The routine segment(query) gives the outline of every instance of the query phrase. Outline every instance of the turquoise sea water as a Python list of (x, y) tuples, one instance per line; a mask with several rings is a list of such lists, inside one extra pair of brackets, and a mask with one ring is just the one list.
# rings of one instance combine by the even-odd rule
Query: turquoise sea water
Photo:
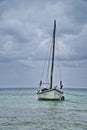
[(36, 98), (36, 96), (35, 89), (31, 88), (33, 89), (0, 89), (0, 130), (87, 130), (87, 89), (66, 89), (64, 90), (65, 94), (65, 101), (59, 102), (61, 101), (38, 101)]

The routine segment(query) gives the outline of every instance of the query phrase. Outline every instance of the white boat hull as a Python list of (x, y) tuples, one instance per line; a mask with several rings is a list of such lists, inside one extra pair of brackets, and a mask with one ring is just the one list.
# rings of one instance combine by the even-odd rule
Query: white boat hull
[(44, 91), (39, 90), (41, 91), (37, 91), (37, 95), (39, 100), (62, 100), (63, 94), (63, 92), (57, 89), (49, 89)]

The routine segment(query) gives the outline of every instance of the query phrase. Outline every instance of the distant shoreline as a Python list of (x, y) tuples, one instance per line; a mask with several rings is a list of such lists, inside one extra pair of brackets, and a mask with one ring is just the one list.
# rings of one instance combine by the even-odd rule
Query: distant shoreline
[[(12, 89), (10, 90), (15, 89), (13, 90), (20, 89), (37, 89), (37, 87), (1, 87), (0, 90)], [(71, 89), (75, 89), (73, 90), (77, 89), (75, 90), (82, 89), (87, 89), (86, 87), (81, 87), (77, 88), (71, 87), (72, 88), (66, 87), (68, 88), (63, 88), (64, 90)]]

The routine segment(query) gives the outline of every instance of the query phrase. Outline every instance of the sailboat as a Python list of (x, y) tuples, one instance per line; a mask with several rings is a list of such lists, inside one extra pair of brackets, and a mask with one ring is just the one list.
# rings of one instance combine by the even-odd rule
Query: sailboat
[(57, 100), (61, 101), (64, 100), (63, 91), (62, 90), (63, 86), (62, 83), (62, 79), (60, 82), (60, 88), (56, 87), (58, 86), (53, 86), (53, 80), (54, 66), (55, 51), (55, 40), (56, 26), (56, 20), (54, 20), (54, 24), (53, 35), (52, 50), (51, 65), (50, 79), (49, 88), (45, 87), (43, 88), (42, 86), (44, 83), (43, 84), (41, 79), (39, 85), (39, 86), (36, 92), (37, 96), (39, 100)]

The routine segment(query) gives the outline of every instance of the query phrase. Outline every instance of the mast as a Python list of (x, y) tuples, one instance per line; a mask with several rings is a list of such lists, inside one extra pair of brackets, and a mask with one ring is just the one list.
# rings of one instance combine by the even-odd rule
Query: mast
[(53, 78), (53, 74), (54, 64), (54, 60), (55, 48), (55, 38), (56, 26), (56, 20), (54, 20), (54, 24), (53, 37), (53, 43), (52, 50), (53, 48), (52, 53), (52, 62), (51, 69), (50, 82), (50, 89), (52, 89)]

